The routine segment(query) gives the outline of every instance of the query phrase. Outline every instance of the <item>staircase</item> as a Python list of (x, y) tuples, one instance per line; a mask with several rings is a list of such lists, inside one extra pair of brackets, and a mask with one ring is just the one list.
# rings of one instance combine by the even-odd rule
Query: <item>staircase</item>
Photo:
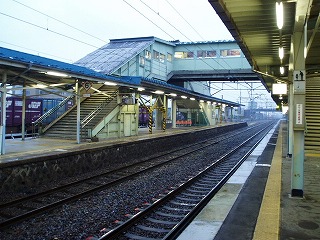
[(320, 151), (320, 108), (319, 104), (320, 100), (320, 81), (316, 78), (314, 79), (311, 78), (306, 80), (306, 108), (305, 112), (306, 116), (306, 125), (305, 146), (305, 150), (310, 151)]
[[(80, 121), (84, 119), (89, 119), (85, 123), (85, 127), (81, 126), (80, 134), (82, 139), (88, 137), (88, 130), (91, 129), (105, 117), (109, 113), (117, 106), (117, 97), (116, 99), (117, 88), (110, 88), (110, 86), (103, 86), (98, 90), (110, 96), (107, 96), (101, 93), (99, 94), (91, 95), (90, 97), (81, 102)], [(72, 139), (76, 139), (77, 127), (77, 106), (74, 106), (69, 112), (52, 125), (45, 129), (44, 130), (44, 136), (47, 137), (53, 138)]]

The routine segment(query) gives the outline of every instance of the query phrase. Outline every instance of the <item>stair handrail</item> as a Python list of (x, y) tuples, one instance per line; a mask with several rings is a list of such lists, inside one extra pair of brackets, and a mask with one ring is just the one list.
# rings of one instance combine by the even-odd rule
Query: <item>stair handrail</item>
[(49, 110), (45, 113), (32, 123), (34, 127), (38, 125), (40, 123), (41, 123), (47, 118), (56, 112), (62, 107), (65, 106), (66, 103), (73, 98), (73, 95), (71, 95), (61, 101), (59, 104)]
[(103, 102), (92, 111), (85, 117), (83, 119), (81, 122), (81, 128), (83, 128), (93, 120), (103, 109), (106, 105), (107, 106), (116, 96), (117, 98), (118, 90), (110, 94), (110, 97), (109, 97)]

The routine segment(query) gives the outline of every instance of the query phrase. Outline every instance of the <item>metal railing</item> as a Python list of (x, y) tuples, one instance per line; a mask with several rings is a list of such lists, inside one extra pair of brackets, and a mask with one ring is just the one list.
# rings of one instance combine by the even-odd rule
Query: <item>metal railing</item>
[(84, 129), (92, 120), (104, 110), (109, 103), (117, 97), (118, 91), (116, 91), (111, 94), (110, 93), (110, 97), (106, 98), (107, 99), (98, 106), (91, 112), (85, 117), (83, 119), (81, 122), (81, 128)]
[[(56, 114), (56, 115), (55, 119), (57, 118), (64, 113), (65, 112), (61, 112), (61, 114), (57, 114), (55, 113), (58, 113), (58, 110), (65, 106), (68, 102), (68, 101), (72, 100), (74, 96), (72, 95), (70, 95), (70, 96), (66, 98), (57, 105), (49, 110), (32, 123), (32, 137), (35, 137), (41, 133), (40, 127), (46, 119), (52, 116), (53, 116), (53, 114)], [(38, 131), (36, 131), (36, 130), (38, 126)]]

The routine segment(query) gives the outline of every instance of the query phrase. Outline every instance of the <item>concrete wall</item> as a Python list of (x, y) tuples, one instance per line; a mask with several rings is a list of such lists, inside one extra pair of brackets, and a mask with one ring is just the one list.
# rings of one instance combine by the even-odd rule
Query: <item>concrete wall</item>
[(18, 161), (14, 161), (0, 166), (0, 186), (2, 191), (19, 191), (26, 190), (31, 187), (35, 187), (40, 185), (70, 177), (79, 176), (87, 172), (104, 169), (106, 171), (118, 168), (128, 162), (138, 161), (144, 157), (177, 147), (185, 144), (189, 144), (193, 142), (202, 140), (227, 131), (247, 126), (246, 122), (219, 127), (193, 131), (185, 133), (135, 141), (130, 141), (120, 144), (115, 144), (111, 146), (103, 146), (99, 143), (88, 144), (86, 149), (76, 150), (74, 152), (50, 153), (45, 156), (37, 157)]

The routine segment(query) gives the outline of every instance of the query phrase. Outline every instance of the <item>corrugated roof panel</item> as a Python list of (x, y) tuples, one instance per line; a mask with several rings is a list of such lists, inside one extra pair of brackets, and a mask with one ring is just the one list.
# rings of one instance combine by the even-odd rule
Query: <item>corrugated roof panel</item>
[(65, 72), (71, 74), (80, 75), (84, 77), (90, 77), (100, 79), (109, 80), (113, 80), (119, 82), (123, 82), (123, 83), (136, 85), (140, 84), (140, 81), (134, 82), (129, 82), (125, 79), (118, 78), (111, 76), (106, 75), (85, 67), (67, 63), (39, 56), (21, 52), (5, 48), (0, 47), (0, 59), (5, 61), (14, 63), (25, 64), (31, 66), (41, 67), (45, 69)]
[(76, 62), (77, 65), (87, 67), (99, 72), (106, 74), (111, 74), (138, 54), (153, 43), (155, 41), (150, 39), (143, 41), (138, 39), (135, 41), (131, 40), (123, 41), (117, 41), (119, 40), (112, 41), (108, 44), (87, 55)]

